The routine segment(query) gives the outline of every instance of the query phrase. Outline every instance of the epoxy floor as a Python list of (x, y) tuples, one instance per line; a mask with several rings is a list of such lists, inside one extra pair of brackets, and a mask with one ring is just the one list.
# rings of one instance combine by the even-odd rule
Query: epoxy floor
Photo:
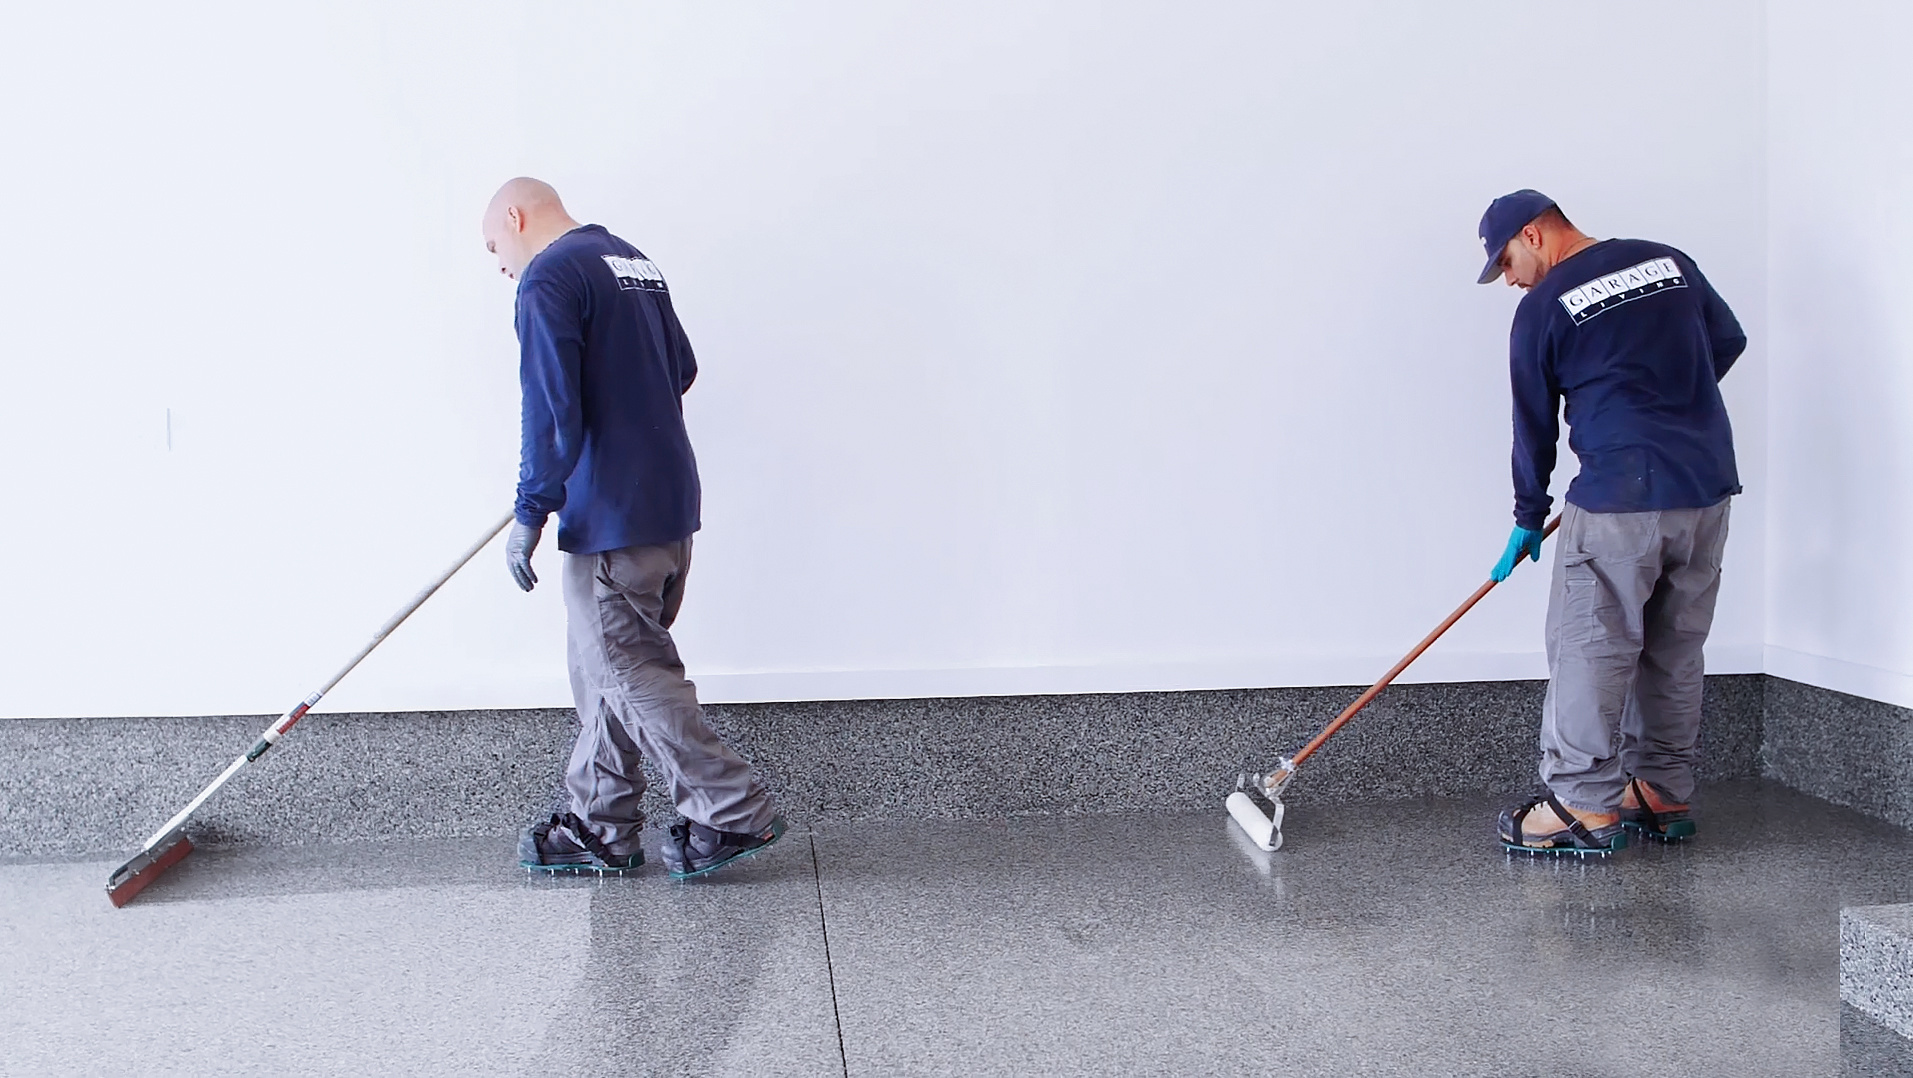
[(122, 911), (102, 896), (109, 862), (0, 864), (0, 1074), (1069, 1075), (1816, 1075), (1913, 1073), (1905, 1043), (1838, 1002), (1838, 908), (1913, 899), (1913, 835), (1767, 783), (1742, 781), (1707, 790), (1701, 836), (1687, 847), (1637, 846), (1603, 864), (1507, 858), (1489, 839), (1494, 801), (1291, 808), (1283, 851), (1264, 855), (1237, 838), (1223, 815), (828, 826), (706, 881), (674, 885), (657, 866), (630, 880), (532, 880), (511, 864), (509, 840), (201, 850)]

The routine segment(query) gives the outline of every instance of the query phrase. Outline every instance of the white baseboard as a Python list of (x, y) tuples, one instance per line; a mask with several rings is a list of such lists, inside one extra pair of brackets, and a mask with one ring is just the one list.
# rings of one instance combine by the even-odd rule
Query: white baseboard
[(1765, 649), (1765, 670), (1768, 674), (1809, 685), (1904, 707), (1913, 707), (1913, 675), (1813, 654), (1769, 644)]

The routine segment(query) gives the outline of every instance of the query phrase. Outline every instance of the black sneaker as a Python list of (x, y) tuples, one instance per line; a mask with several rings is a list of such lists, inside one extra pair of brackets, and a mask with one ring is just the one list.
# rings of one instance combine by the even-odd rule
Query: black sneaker
[(787, 825), (783, 815), (776, 815), (766, 829), (757, 833), (725, 832), (689, 820), (672, 826), (660, 852), (671, 878), (686, 879), (704, 875), (736, 860), (753, 855), (773, 845), (786, 831)]
[(642, 850), (635, 850), (625, 855), (614, 854), (574, 813), (554, 814), (548, 821), (532, 826), (521, 833), (518, 847), (521, 866), (527, 869), (555, 873), (619, 874), (639, 868), (644, 862)]

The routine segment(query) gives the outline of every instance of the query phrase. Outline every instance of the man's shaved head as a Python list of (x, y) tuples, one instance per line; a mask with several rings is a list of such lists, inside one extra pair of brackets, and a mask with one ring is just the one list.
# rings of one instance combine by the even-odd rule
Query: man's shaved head
[(505, 182), (493, 197), (487, 211), (487, 215), (502, 214), (509, 205), (528, 212), (548, 212), (565, 213), (560, 197), (554, 188), (544, 181), (529, 177), (517, 177)]
[(501, 272), (515, 281), (532, 259), (554, 240), (580, 225), (567, 212), (556, 190), (549, 183), (530, 177), (517, 177), (506, 182), (492, 198), (483, 218), (482, 231), (488, 250), (498, 256)]

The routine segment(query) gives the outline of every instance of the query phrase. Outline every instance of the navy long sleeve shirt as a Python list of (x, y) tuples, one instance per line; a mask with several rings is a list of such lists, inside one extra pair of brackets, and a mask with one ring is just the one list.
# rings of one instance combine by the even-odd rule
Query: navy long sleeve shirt
[(1560, 405), (1565, 398), (1570, 445), (1582, 465), (1565, 498), (1588, 512), (1616, 513), (1710, 506), (1740, 491), (1729, 419), (1717, 385), (1746, 347), (1746, 338), (1733, 314), (1686, 255), (1670, 246), (1639, 240), (1616, 239), (1598, 242), (1556, 265), (1520, 302), (1513, 321), (1510, 364), (1514, 406), (1512, 465), (1516, 524), (1541, 530), (1552, 502), (1547, 490), (1555, 463)]
[(521, 467), (514, 510), (518, 522), (541, 527), (552, 512), (559, 514), (558, 547), (579, 554), (679, 541), (699, 529), (700, 489), (695, 460), (684, 423), (681, 398), (696, 377), (696, 361), (660, 272), (640, 251), (594, 224), (566, 232), (532, 260), (520, 277), (514, 318), (521, 349), (522, 427)]

